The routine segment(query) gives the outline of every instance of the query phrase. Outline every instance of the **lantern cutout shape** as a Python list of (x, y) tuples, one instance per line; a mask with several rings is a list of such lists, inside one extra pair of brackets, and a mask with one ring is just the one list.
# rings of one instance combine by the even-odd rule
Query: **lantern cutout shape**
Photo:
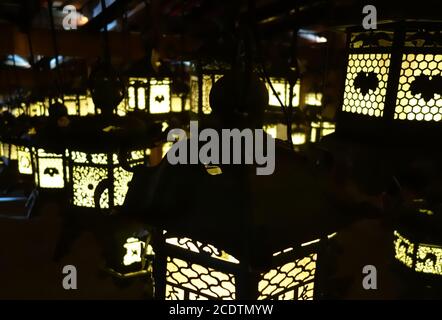
[(190, 82), (190, 108), (193, 113), (199, 114), (200, 112), (203, 114), (210, 114), (212, 111), (210, 104), (210, 92), (212, 87), (214, 83), (220, 79), (223, 75), (222, 71), (206, 70), (200, 75), (191, 75)]
[(42, 148), (34, 148), (33, 153), (34, 169), (35, 167), (34, 177), (36, 185), (41, 189), (63, 189), (69, 181), (69, 173), (67, 169), (67, 160), (68, 150), (63, 153), (50, 152)]
[(395, 258), (399, 263), (408, 269), (418, 274), (425, 274), (431, 276), (435, 276), (439, 278), (442, 276), (442, 243), (439, 234), (433, 234), (428, 230), (432, 230), (432, 226), (437, 225), (437, 222), (433, 220), (436, 214), (433, 210), (427, 208), (424, 199), (415, 199), (413, 202), (414, 206), (411, 219), (405, 219), (398, 224), (397, 229), (393, 231), (394, 239), (393, 243)]
[[(284, 78), (280, 77), (270, 77), (270, 81), (274, 90), (274, 92), (266, 81), (266, 86), (269, 93), (269, 107), (277, 107), (281, 108), (281, 104), (279, 100), (285, 105), (283, 106), (289, 106), (290, 94), (290, 84), (288, 80)], [(300, 103), (300, 81), (299, 79), (293, 87), (292, 95), (292, 107), (299, 107)]]
[[(111, 209), (115, 207), (122, 206), (128, 189), (128, 183), (131, 181), (133, 173), (124, 169), (119, 162), (117, 153), (111, 152), (91, 153), (73, 150), (71, 149), (69, 159), (69, 171), (72, 178), (70, 193), (72, 197), (71, 202), (73, 206), (78, 207), (107, 209)], [(149, 150), (141, 149), (131, 151), (128, 161), (129, 166), (143, 165), (148, 163)]]
[[(319, 249), (319, 243), (330, 239), (336, 234), (332, 234), (322, 240), (317, 239), (299, 246), (289, 248), (273, 254), (271, 268), (260, 273), (254, 297), (238, 297), (238, 286), (245, 280), (240, 261), (228, 253), (209, 244), (204, 244), (186, 237), (170, 237), (166, 232), (165, 237), (164, 254), (166, 258), (165, 299), (170, 300), (219, 300), (251, 299), (266, 300), (310, 300), (314, 298), (315, 280)], [(159, 287), (155, 291), (161, 291)]]
[(129, 85), (127, 91), (126, 111), (143, 110), (152, 114), (167, 113), (172, 111), (172, 105), (171, 82), (170, 78), (164, 77), (166, 78), (129, 78)]
[[(350, 134), (358, 133), (371, 135), (375, 134), (384, 139), (389, 135), (402, 139), (406, 138), (422, 139), (421, 133), (430, 135), (435, 123), (442, 120), (442, 98), (440, 89), (442, 64), (442, 45), (437, 41), (431, 40), (440, 32), (435, 24), (405, 23), (395, 23), (381, 26), (375, 31), (362, 30), (358, 28), (351, 28), (348, 32), (348, 60), (342, 109), (338, 116), (338, 130)], [(410, 127), (420, 130), (419, 134), (411, 134)]]
[(31, 149), (25, 146), (17, 146), (17, 154), (18, 166), (18, 170), (20, 174), (31, 175), (33, 174), (32, 162), (32, 158)]

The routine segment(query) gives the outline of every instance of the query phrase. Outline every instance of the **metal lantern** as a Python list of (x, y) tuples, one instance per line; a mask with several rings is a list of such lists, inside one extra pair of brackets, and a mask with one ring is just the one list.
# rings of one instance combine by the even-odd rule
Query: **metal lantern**
[[(281, 108), (281, 104), (279, 100), (285, 105), (283, 106), (288, 106), (290, 101), (289, 102), (290, 96), (290, 84), (288, 80), (284, 78), (280, 77), (270, 77), (270, 81), (274, 90), (276, 91), (277, 97), (268, 83), (266, 83), (267, 89), (269, 93), (269, 107), (277, 107)], [(292, 107), (299, 107), (300, 103), (300, 81), (299, 79), (295, 85), (294, 84), (293, 90)]]
[(211, 70), (205, 70), (200, 74), (196, 75), (192, 75), (190, 79), (190, 107), (191, 111), (197, 114), (201, 113), (204, 114), (210, 114), (212, 111), (209, 101), (210, 92), (213, 84), (223, 76), (222, 72), (218, 70), (217, 71)]
[[(155, 290), (159, 295), (163, 294), (166, 300), (217, 300), (253, 299), (262, 300), (268, 299), (281, 300), (312, 300), (315, 295), (316, 270), (320, 245), (336, 234), (329, 235), (323, 239), (318, 239), (276, 252), (270, 258), (271, 266), (265, 270), (256, 271), (245, 274), (244, 267), (238, 259), (223, 250), (212, 245), (199, 242), (186, 237), (175, 237), (164, 233), (165, 243), (156, 252), (156, 257), (161, 254), (165, 260), (166, 272), (164, 280), (156, 279), (156, 285), (164, 284), (164, 292), (157, 286)], [(257, 285), (253, 290), (252, 296), (243, 296), (242, 292), (244, 283), (249, 283), (250, 280)], [(158, 273), (164, 270), (154, 271)]]
[(67, 184), (69, 180), (69, 174), (66, 167), (68, 152), (60, 153), (49, 151), (42, 148), (36, 147), (33, 148), (34, 174), (35, 184), (42, 189), (63, 189)]
[(315, 122), (311, 122), (311, 130), (310, 141), (314, 143), (315, 142), (319, 142), (321, 138), (328, 135), (333, 133), (335, 130), (335, 123), (324, 121), (319, 121)]
[(67, 95), (63, 97), (64, 104), (66, 107), (69, 115), (74, 115), (85, 116), (89, 114), (95, 114), (95, 108), (92, 99), (89, 95), (81, 95), (78, 94), (74, 95)]
[[(114, 152), (100, 152), (94, 153), (75, 150), (69, 150), (69, 175), (72, 180), (70, 186), (71, 202), (73, 206), (78, 207), (110, 209), (123, 204), (128, 187), (128, 183), (131, 181), (133, 173), (124, 169), (119, 162), (118, 154)], [(149, 149), (131, 150), (128, 163), (131, 166), (148, 163)]]
[(342, 109), (338, 119), (338, 131), (345, 134), (378, 137), (384, 139), (392, 138), (402, 141), (409, 138), (416, 140), (432, 136), (437, 128), (437, 124), (442, 118), (442, 102), (440, 89), (442, 64), (442, 44), (437, 38), (440, 33), (440, 25), (429, 23), (404, 22), (382, 25), (376, 30), (349, 29), (348, 44), (348, 61)]
[[(124, 114), (127, 112), (137, 110), (142, 110), (154, 114), (171, 112), (175, 110), (173, 97), (171, 93), (171, 79), (166, 77), (164, 78), (129, 78), (129, 85), (127, 89), (127, 100), (125, 103), (126, 107), (124, 111), (119, 111), (119, 113)], [(123, 109), (120, 106), (119, 109)]]

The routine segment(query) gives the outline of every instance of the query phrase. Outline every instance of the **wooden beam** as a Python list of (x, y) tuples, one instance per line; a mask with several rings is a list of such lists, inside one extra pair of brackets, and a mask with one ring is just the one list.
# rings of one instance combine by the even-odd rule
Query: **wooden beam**
[[(89, 59), (95, 59), (103, 56), (103, 36), (100, 32), (76, 30), (57, 30), (57, 43), (59, 54), (63, 56), (72, 57), (77, 57)], [(139, 60), (145, 56), (145, 51), (140, 33), (109, 32), (109, 46), (112, 59), (121, 60)], [(29, 57), (30, 53), (27, 35), (21, 32), (13, 26), (8, 24), (2, 24), (0, 27), (0, 55), (14, 54), (18, 54), (22, 56)], [(45, 29), (33, 29), (31, 32), (31, 42), (34, 55), (41, 55), (49, 57), (54, 56), (54, 50), (52, 41), (50, 31)]]

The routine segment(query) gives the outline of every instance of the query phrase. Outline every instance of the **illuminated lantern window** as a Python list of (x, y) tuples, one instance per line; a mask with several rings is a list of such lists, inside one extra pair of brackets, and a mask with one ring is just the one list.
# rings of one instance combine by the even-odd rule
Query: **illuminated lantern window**
[[(164, 295), (166, 300), (214, 300), (257, 299), (262, 300), (266, 299), (283, 300), (309, 300), (314, 298), (315, 277), (318, 255), (318, 246), (320, 239), (305, 243), (295, 248), (290, 248), (273, 254), (271, 266), (267, 270), (260, 272), (258, 281), (252, 297), (240, 297), (238, 287), (245, 280), (240, 261), (230, 254), (211, 245), (202, 243), (188, 238), (169, 237), (166, 232), (165, 237), (164, 253), (166, 260), (166, 269)], [(156, 291), (161, 292), (161, 288), (156, 288)], [(334, 234), (327, 237), (332, 238)]]
[(89, 114), (95, 114), (95, 108), (92, 99), (89, 95), (68, 95), (63, 97), (63, 99), (69, 115), (74, 115), (85, 116)]
[[(285, 124), (279, 123), (278, 124), (264, 125), (263, 128), (264, 131), (275, 139), (287, 140), (287, 127)], [(306, 143), (306, 136), (305, 132), (298, 129), (297, 130), (293, 130), (292, 135), (292, 140), (294, 145), (301, 145)]]
[[(71, 200), (73, 206), (93, 208), (109, 209), (123, 204), (128, 188), (128, 183), (131, 181), (133, 173), (124, 169), (120, 164), (116, 153), (88, 153), (79, 151), (71, 150), (69, 158), (69, 174), (72, 179)], [(149, 150), (132, 150), (129, 155), (128, 164), (132, 167), (136, 165), (146, 164), (148, 161)]]
[[(289, 106), (290, 92), (290, 85), (288, 80), (283, 78), (274, 77), (270, 77), (270, 81), (277, 95), (276, 96), (268, 83), (266, 81), (266, 86), (269, 93), (269, 107), (277, 107), (281, 108), (281, 105), (278, 99), (278, 97), (285, 106)], [(292, 106), (294, 107), (298, 107), (300, 103), (300, 80), (294, 85), (293, 89), (293, 93)]]
[(63, 154), (59, 153), (48, 152), (41, 148), (34, 148), (33, 153), (34, 166), (35, 170), (34, 174), (35, 182), (38, 187), (42, 189), (61, 189), (65, 187), (66, 183), (69, 179), (68, 172), (66, 169), (66, 158)]
[(2, 143), (2, 156), (7, 159), (10, 160), (17, 160), (17, 155), (18, 157), (17, 151), (17, 147), (15, 144), (9, 143), (4, 143), (6, 142)]
[(313, 142), (319, 142), (321, 138), (334, 132), (335, 130), (335, 124), (330, 122), (312, 122), (311, 125), (311, 132), (310, 141)]
[(224, 75), (219, 71), (203, 71), (202, 75), (192, 75), (190, 81), (191, 98), (190, 103), (190, 107), (191, 111), (198, 114), (200, 109), (203, 114), (209, 114), (213, 111), (210, 106), (210, 91), (214, 83), (220, 79)]
[(30, 148), (23, 146), (19, 146), (17, 147), (17, 151), (18, 169), (19, 173), (29, 175), (33, 173), (32, 162), (32, 157)]
[[(394, 23), (381, 26), (376, 30), (363, 30), (355, 28), (349, 30), (348, 43), (348, 60), (342, 109), (338, 119), (338, 129), (349, 134), (360, 133), (365, 135), (373, 133), (384, 138), (388, 135), (400, 138), (410, 137), (414, 139), (421, 139), (423, 135), (433, 136), (434, 123), (442, 120), (442, 97), (440, 89), (442, 64), (442, 44), (438, 41), (432, 40), (440, 34), (439, 25), (430, 23)], [(411, 127), (418, 128), (420, 134), (411, 135)]]
[(322, 106), (322, 93), (307, 93), (305, 96), (305, 105), (310, 106)]
[(34, 102), (29, 105), (29, 115), (32, 116), (43, 116), (47, 115), (47, 112), (49, 104), (48, 100), (44, 101)]

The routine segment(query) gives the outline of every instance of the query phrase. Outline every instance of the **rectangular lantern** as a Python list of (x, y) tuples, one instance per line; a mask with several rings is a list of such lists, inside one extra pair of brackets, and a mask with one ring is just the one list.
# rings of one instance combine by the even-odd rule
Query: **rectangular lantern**
[(67, 95), (63, 97), (64, 104), (66, 107), (69, 115), (85, 116), (89, 114), (95, 114), (95, 107), (91, 96), (85, 95), (75, 94), (77, 95)]
[[(177, 97), (174, 97), (171, 92), (171, 80), (167, 77), (162, 78), (129, 78), (129, 85), (127, 89), (127, 101), (125, 101), (126, 107), (124, 111), (120, 111), (122, 114), (128, 112), (136, 110), (143, 110), (153, 114), (168, 113), (172, 111), (176, 111), (178, 108), (178, 104)], [(180, 109), (181, 107), (181, 100), (180, 103)]]
[[(334, 236), (335, 234), (330, 235), (323, 240), (317, 239), (313, 241), (275, 253), (270, 258), (272, 262), (270, 267), (259, 274), (253, 296), (244, 297), (238, 295), (242, 283), (248, 282), (244, 277), (252, 277), (256, 280), (252, 274), (245, 275), (240, 261), (226, 252), (209, 244), (205, 244), (188, 238), (171, 237), (166, 234), (163, 254), (166, 260), (164, 299), (171, 300), (231, 300), (242, 299), (265, 300), (269, 299), (276, 300), (310, 300), (314, 298), (315, 290), (316, 271), (320, 244)], [(161, 292), (161, 288), (156, 288), (156, 291)]]
[[(109, 209), (123, 205), (124, 200), (128, 189), (128, 183), (131, 181), (133, 173), (123, 169), (119, 162), (117, 153), (113, 152), (106, 153), (102, 152), (97, 153), (93, 153), (71, 150), (69, 153), (69, 174), (72, 180), (70, 193), (72, 205), (78, 207)], [(128, 163), (131, 167), (137, 165), (148, 163), (149, 150), (140, 149), (131, 151), (129, 156)]]
[(42, 189), (60, 189), (64, 188), (69, 180), (69, 174), (67, 168), (67, 159), (68, 151), (65, 151), (65, 155), (64, 153), (49, 152), (42, 148), (33, 148), (33, 152), (34, 170), (35, 168), (34, 176), (35, 182), (38, 187)]
[(222, 71), (205, 70), (199, 75), (192, 75), (190, 79), (190, 107), (191, 111), (198, 114), (200, 111), (204, 114), (209, 114), (213, 111), (210, 106), (210, 92), (212, 87), (214, 83), (220, 79), (223, 75)]
[(351, 135), (357, 134), (376, 136), (382, 139), (392, 137), (403, 140), (416, 140), (424, 141), (436, 134), (437, 123), (442, 120), (442, 94), (440, 90), (442, 63), (442, 43), (433, 40), (440, 32), (440, 26), (433, 23), (409, 22), (380, 25), (377, 30), (365, 30), (358, 28), (352, 28), (348, 30), (348, 47), (347, 68), (342, 108), (338, 116), (338, 129)]
[(311, 125), (311, 132), (310, 141), (314, 143), (315, 142), (319, 142), (321, 138), (334, 132), (335, 130), (335, 124), (331, 122), (327, 122), (326, 121), (322, 122), (312, 122)]
[[(280, 99), (284, 106), (289, 106), (290, 94), (290, 84), (288, 80), (284, 78), (280, 77), (270, 77), (270, 81), (276, 93), (276, 96), (268, 83), (266, 81), (266, 85), (269, 95), (269, 107), (276, 107), (281, 108)], [(299, 79), (295, 85), (294, 85), (293, 89), (292, 106), (295, 107), (299, 107), (300, 101), (300, 81)]]

